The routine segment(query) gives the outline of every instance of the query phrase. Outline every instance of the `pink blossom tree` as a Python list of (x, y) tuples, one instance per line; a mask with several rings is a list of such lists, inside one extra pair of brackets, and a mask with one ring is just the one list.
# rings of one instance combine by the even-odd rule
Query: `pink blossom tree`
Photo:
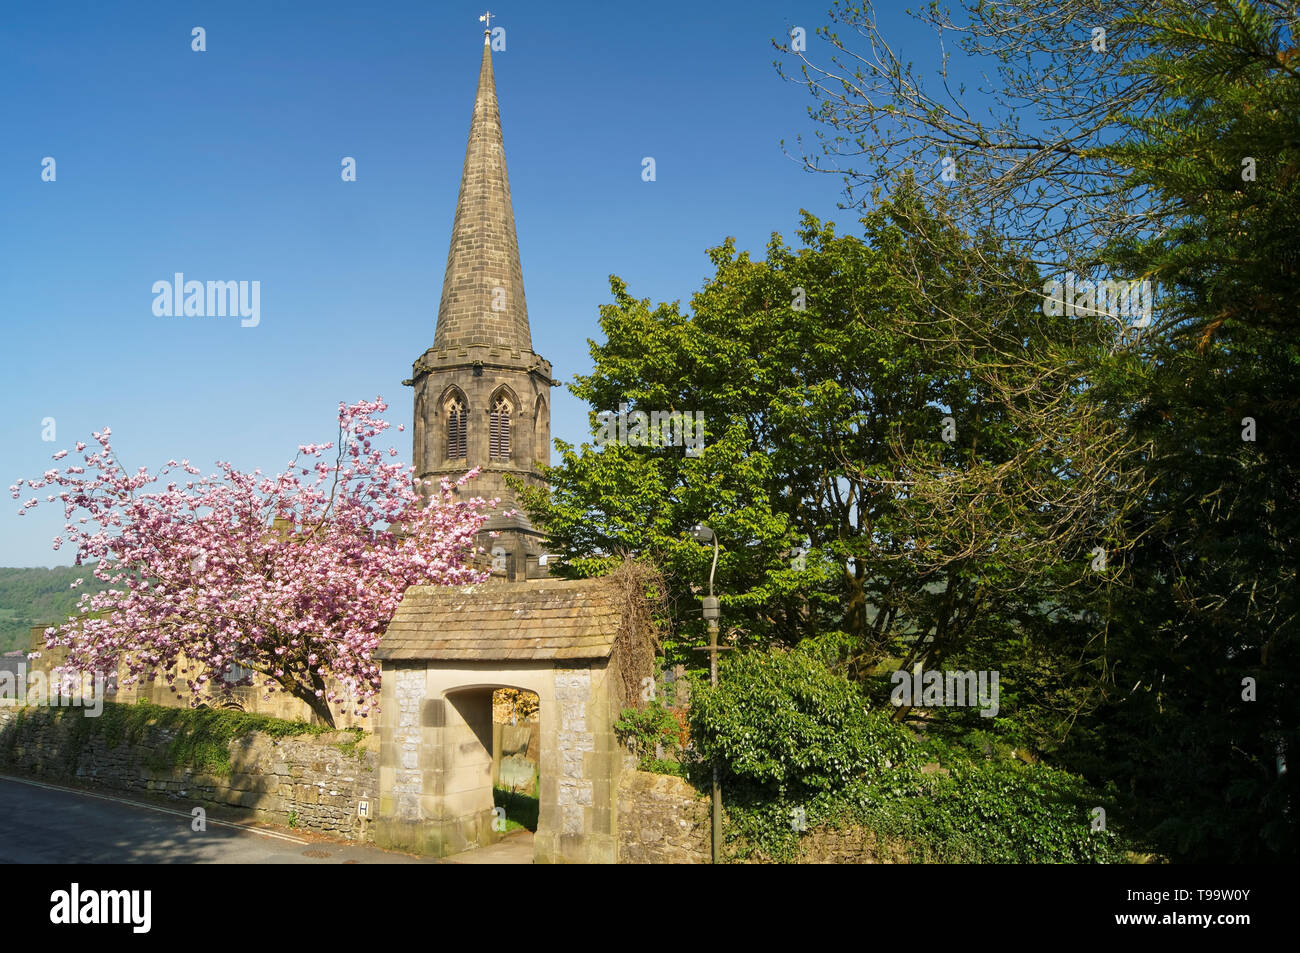
[[(379, 417), (388, 407), (381, 398), (339, 407), (337, 443), (302, 445), (287, 471), (270, 478), (219, 461), (220, 473), (204, 476), (186, 460), (171, 460), (154, 476), (143, 467), (131, 475), (120, 464), (111, 448), (109, 428), (92, 435), (100, 450), (83, 454), (82, 462), (9, 487), (16, 500), (24, 489), (56, 489), (45, 500), (64, 503), (67, 542), (77, 545), (76, 565), (97, 558), (93, 574), (114, 588), (82, 597), (78, 616), (46, 631), (46, 646), (68, 648), (67, 666), (76, 671), (113, 671), (124, 661), (126, 685), (160, 669), (174, 685), (180, 657), (198, 665), (179, 671), (195, 700), (212, 691), (214, 677), (232, 685), (251, 685), (252, 671), (307, 704), (323, 723), (335, 725), (332, 704), (353, 705), (362, 717), (373, 708), (380, 681), (374, 650), (403, 593), (410, 585), (480, 583), (487, 575), (468, 566), (489, 503), (478, 497), (458, 501), (456, 492), (477, 470), (422, 497), (412, 485), (412, 468), (385, 460), (377, 438), (391, 426)], [(19, 511), (20, 515), (41, 502), (34, 496)]]

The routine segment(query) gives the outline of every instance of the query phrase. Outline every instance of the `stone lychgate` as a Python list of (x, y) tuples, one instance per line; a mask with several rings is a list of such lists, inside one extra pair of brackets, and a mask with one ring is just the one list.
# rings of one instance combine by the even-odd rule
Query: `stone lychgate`
[(413, 586), (405, 594), (376, 652), (383, 665), (380, 728), (380, 789), (375, 831), (379, 845), (440, 856), (493, 842), (502, 835), (493, 830), (492, 753), (492, 692), (505, 686), (538, 694), (541, 733), (539, 815), (534, 845), (537, 862), (616, 862), (616, 799), (621, 752), (612, 727), (625, 700), (620, 633), (625, 627), (623, 590), (608, 579), (581, 580), (546, 579), (456, 587)]

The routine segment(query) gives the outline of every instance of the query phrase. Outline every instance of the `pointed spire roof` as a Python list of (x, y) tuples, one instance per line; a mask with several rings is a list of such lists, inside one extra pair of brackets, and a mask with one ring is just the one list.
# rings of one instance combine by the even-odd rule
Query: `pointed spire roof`
[(489, 34), (485, 33), (479, 79), (462, 174), (434, 340), (434, 348), (486, 344), (531, 351), (532, 347), (492, 64)]

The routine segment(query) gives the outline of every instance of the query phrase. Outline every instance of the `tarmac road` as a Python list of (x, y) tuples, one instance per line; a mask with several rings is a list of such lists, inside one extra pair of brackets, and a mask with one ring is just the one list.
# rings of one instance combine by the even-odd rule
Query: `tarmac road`
[(427, 863), (431, 861), (362, 845), (345, 844), (276, 830), (220, 821), (208, 815), (206, 831), (194, 832), (189, 810), (154, 806), (108, 794), (71, 789), (0, 774), (0, 863), (94, 864), (101, 863), (298, 864), (380, 863), (385, 864)]

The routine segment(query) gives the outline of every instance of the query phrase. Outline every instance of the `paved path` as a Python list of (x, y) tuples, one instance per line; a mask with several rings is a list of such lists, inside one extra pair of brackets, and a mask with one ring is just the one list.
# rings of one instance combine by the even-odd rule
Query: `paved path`
[[(0, 863), (212, 863), (216, 864), (369, 863), (433, 863), (430, 859), (271, 828), (221, 821), (209, 813), (206, 832), (193, 832), (190, 812), (149, 804), (110, 794), (68, 788), (0, 774)], [(525, 830), (489, 847), (445, 859), (451, 863), (531, 863), (532, 837)]]
[(531, 864), (533, 860), (533, 834), (526, 830), (518, 830), (508, 834), (496, 843), (486, 847), (471, 850), (445, 858), (444, 863), (471, 864)]

